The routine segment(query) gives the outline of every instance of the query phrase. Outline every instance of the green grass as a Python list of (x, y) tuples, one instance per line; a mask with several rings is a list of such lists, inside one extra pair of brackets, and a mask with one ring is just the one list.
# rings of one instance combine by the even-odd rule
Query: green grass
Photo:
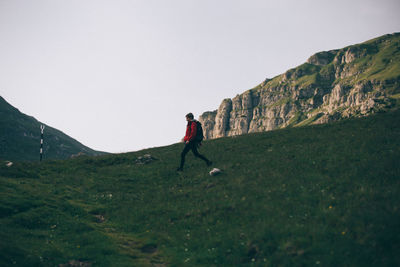
[(288, 127), (292, 127), (299, 123), (300, 122), (308, 118), (301, 112), (296, 112), (294, 116), (290, 119), (288, 123)]
[(322, 113), (318, 113), (316, 114), (311, 117), (307, 119), (307, 118), (296, 124), (295, 126), (299, 127), (303, 126), (307, 126), (309, 125), (318, 119), (322, 116)]
[[(400, 262), (400, 148), (400, 111), (374, 115), (367, 118), (348, 120), (332, 124), (294, 128), (206, 141), (200, 151), (215, 162), (214, 166), (223, 170), (223, 174), (213, 177), (208, 175), (209, 168), (189, 154), (184, 173), (175, 173), (182, 145), (178, 144), (130, 153), (97, 157), (83, 157), (62, 161), (48, 161), (41, 163), (17, 163), (11, 167), (0, 166), (0, 266), (57, 266), (73, 260), (99, 266), (321, 266), (398, 266)], [(135, 165), (135, 159), (148, 153), (158, 159), (149, 164)]]
[[(392, 35), (385, 35), (361, 44), (353, 45), (336, 51), (336, 56), (343, 57), (348, 49), (352, 49), (360, 53), (360, 57), (349, 63), (344, 64), (333, 61), (322, 67), (307, 63), (305, 63), (289, 70), (285, 74), (289, 80), (283, 81), (283, 75), (276, 76), (271, 80), (266, 83), (265, 88), (273, 88), (285, 85), (297, 86), (303, 88), (312, 86), (326, 88), (340, 82), (344, 82), (349, 85), (354, 85), (367, 80), (372, 81), (380, 81), (384, 82), (393, 81), (398, 81), (400, 77), (400, 33)], [(345, 66), (355, 74), (343, 79), (335, 77), (336, 69)], [(256, 89), (263, 87), (260, 84)]]
[(394, 81), (399, 79), (400, 67), (400, 36), (398, 33), (391, 36), (384, 36), (374, 39), (362, 44), (351, 46), (363, 51), (364, 49), (365, 55), (350, 63), (350, 68), (357, 70), (358, 75), (346, 79), (347, 83), (354, 85), (365, 80), (386, 81)]
[(398, 79), (400, 71), (400, 37), (395, 38), (388, 44), (376, 46), (379, 47), (379, 52), (367, 56), (358, 60), (354, 64), (356, 68), (364, 69), (364, 72), (357, 78), (357, 82), (362, 80), (366, 78), (371, 79), (380, 80), (384, 81), (385, 80)]

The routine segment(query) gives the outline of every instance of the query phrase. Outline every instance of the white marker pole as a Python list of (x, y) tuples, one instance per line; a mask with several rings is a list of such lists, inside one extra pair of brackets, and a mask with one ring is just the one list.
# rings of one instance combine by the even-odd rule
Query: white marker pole
[(40, 162), (42, 161), (43, 149), (43, 134), (45, 126), (43, 125), (40, 126), (41, 132), (41, 136), (40, 151)]

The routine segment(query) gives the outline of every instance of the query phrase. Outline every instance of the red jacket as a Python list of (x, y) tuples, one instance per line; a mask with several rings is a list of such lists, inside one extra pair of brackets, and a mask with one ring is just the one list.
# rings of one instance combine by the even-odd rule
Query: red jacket
[(184, 140), (185, 142), (194, 140), (196, 136), (197, 130), (197, 123), (194, 121), (189, 121), (187, 125), (186, 134), (184, 138)]

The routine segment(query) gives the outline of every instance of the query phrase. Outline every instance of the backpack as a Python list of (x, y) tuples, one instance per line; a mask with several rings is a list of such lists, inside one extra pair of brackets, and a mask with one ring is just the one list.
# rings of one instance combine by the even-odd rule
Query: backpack
[(199, 121), (195, 120), (194, 122), (196, 123), (197, 129), (195, 140), (199, 142), (200, 144), (204, 138), (203, 132), (202, 125)]

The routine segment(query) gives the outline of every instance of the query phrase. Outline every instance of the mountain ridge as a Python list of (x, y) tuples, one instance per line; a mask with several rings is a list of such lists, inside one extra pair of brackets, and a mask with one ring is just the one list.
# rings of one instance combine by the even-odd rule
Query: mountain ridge
[(228, 136), (232, 136), (255, 132), (259, 132), (288, 127), (325, 123), (351, 117), (364, 116), (381, 111), (399, 107), (400, 91), (400, 33), (394, 33), (375, 38), (359, 44), (352, 45), (339, 49), (319, 52), (311, 56), (305, 63), (271, 79), (266, 79), (259, 85), (233, 98), (224, 99), (217, 110), (204, 112), (198, 119), (203, 125), (205, 138), (210, 139)]
[(33, 117), (20, 112), (17, 108), (8, 103), (4, 98), (0, 96), (0, 159), (15, 161), (26, 160), (30, 161), (35, 160), (39, 160), (40, 136), (40, 125), (45, 125), (43, 151), (43, 159), (66, 159), (76, 155), (81, 155), (83, 154), (93, 156), (105, 154), (106, 152), (96, 151), (80, 143), (80, 142), (60, 131), (39, 121)]

